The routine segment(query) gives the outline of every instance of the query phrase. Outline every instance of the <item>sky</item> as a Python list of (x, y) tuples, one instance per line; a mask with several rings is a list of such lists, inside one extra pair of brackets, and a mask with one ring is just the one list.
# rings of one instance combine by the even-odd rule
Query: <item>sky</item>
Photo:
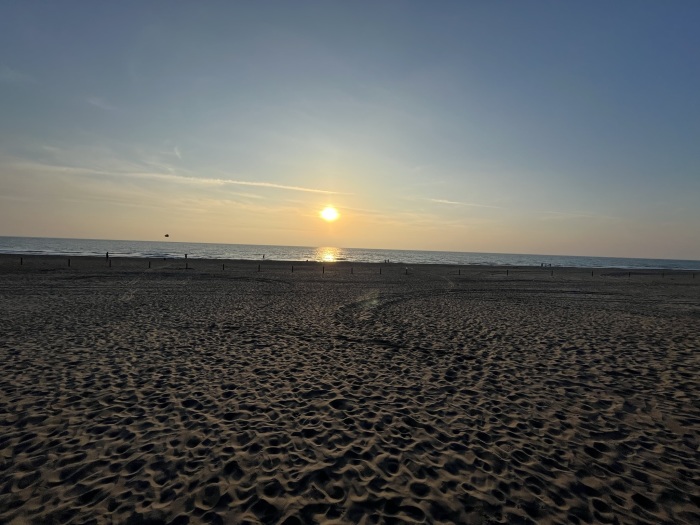
[[(100, 2), (68, 0), (0, 3), (0, 235), (115, 239), (176, 241), (547, 254), (700, 259), (700, 11), (696, 0), (540, 1), (205, 1)], [(341, 214), (334, 222), (324, 222), (318, 213), (329, 204)]]

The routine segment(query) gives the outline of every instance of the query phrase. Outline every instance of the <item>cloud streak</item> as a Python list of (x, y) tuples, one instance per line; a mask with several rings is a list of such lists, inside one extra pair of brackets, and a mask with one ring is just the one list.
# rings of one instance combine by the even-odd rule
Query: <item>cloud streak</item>
[(209, 180), (220, 183), (225, 184), (239, 185), (277, 189), (313, 193), (334, 195), (341, 194), (340, 192), (332, 191), (328, 190), (295, 186), (266, 182), (245, 181), (226, 179), (209, 179)]
[(301, 192), (335, 195), (342, 194), (339, 192), (322, 189), (312, 188), (274, 183), (262, 181), (247, 181), (222, 178), (212, 178), (188, 176), (182, 176), (173, 174), (141, 172), (133, 172), (129, 173), (123, 173), (123, 175), (136, 177), (160, 179), (177, 182), (206, 185), (234, 185), (265, 188)]
[(456, 201), (453, 201), (445, 199), (439, 199), (429, 198), (428, 201), (439, 204), (453, 205), (460, 206), (477, 207), (497, 209), (503, 209), (500, 206), (488, 205), (473, 203), (468, 203)]
[(178, 175), (171, 173), (163, 173), (134, 170), (105, 170), (86, 167), (55, 165), (29, 161), (12, 162), (13, 166), (27, 170), (51, 172), (88, 176), (92, 175), (116, 177), (128, 177), (161, 180), (177, 183), (191, 184), (208, 186), (219, 185), (229, 185), (255, 187), (289, 191), (331, 195), (339, 195), (344, 193), (323, 189), (281, 184), (263, 181), (248, 181), (222, 178), (199, 177)]
[(602, 214), (571, 212), (551, 211), (543, 210), (540, 212), (551, 216), (549, 217), (542, 217), (543, 220), (546, 220), (560, 218), (582, 218), (605, 219), (611, 219), (618, 220), (621, 218), (619, 217)]

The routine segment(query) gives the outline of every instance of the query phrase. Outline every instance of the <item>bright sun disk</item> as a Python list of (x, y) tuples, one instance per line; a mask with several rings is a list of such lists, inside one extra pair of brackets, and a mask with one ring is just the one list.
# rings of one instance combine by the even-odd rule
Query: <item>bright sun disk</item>
[(340, 217), (339, 212), (335, 208), (331, 206), (327, 206), (327, 207), (323, 209), (320, 213), (321, 218), (326, 221), (330, 222), (334, 221)]

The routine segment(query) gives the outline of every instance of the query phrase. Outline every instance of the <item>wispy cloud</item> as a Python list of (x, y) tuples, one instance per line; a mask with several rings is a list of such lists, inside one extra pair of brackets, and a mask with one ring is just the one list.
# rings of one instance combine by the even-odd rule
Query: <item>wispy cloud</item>
[(90, 168), (71, 166), (55, 165), (32, 161), (18, 160), (13, 160), (5, 164), (9, 167), (27, 171), (40, 172), (58, 173), (78, 175), (113, 175), (113, 172)]
[(173, 148), (173, 152), (177, 158), (181, 160), (182, 158), (181, 153), (177, 146), (176, 146)]
[(587, 212), (572, 212), (550, 211), (543, 210), (540, 212), (550, 216), (542, 217), (543, 220), (548, 220), (560, 218), (572, 218), (570, 219), (579, 218), (608, 219), (612, 219), (617, 220), (621, 218), (619, 217), (602, 214), (598, 214)]
[[(98, 170), (87, 167), (53, 165), (30, 161), (16, 161), (4, 162), (4, 158), (0, 154), (0, 168), (5, 175), (3, 190), (0, 200), (8, 200), (32, 202), (43, 202), (47, 199), (52, 202), (65, 201), (80, 203), (89, 202), (140, 208), (161, 209), (175, 208), (204, 213), (208, 208), (219, 207), (219, 203), (227, 202), (235, 205), (237, 209), (266, 210), (268, 199), (248, 192), (228, 191), (209, 192), (202, 186), (192, 189), (184, 187), (177, 191), (172, 190), (173, 181), (164, 182), (168, 175), (153, 173), (117, 173), (107, 170)], [(164, 192), (164, 186), (171, 186)], [(181, 179), (174, 183), (182, 183)]]
[(114, 111), (118, 108), (110, 104), (100, 97), (90, 97), (87, 99), (87, 103), (95, 107), (108, 111)]
[(226, 179), (208, 179), (214, 182), (218, 182), (224, 184), (228, 184), (248, 186), (260, 187), (285, 190), (305, 192), (323, 194), (332, 194), (336, 195), (341, 193), (339, 192), (321, 189), (311, 188), (296, 186), (284, 185), (275, 183), (265, 182), (245, 181)]
[(342, 194), (338, 192), (322, 189), (280, 184), (262, 181), (249, 181), (220, 178), (185, 176), (172, 173), (153, 172), (145, 170), (141, 170), (136, 166), (130, 166), (125, 170), (113, 169), (104, 169), (88, 167), (52, 164), (32, 161), (19, 160), (11, 163), (16, 167), (30, 170), (89, 176), (92, 175), (118, 177), (126, 177), (152, 179), (177, 183), (207, 186), (216, 186), (231, 185), (275, 189), (291, 191), (333, 195)]
[(427, 198), (428, 201), (440, 204), (453, 205), (460, 206), (477, 207), (497, 209), (503, 209), (499, 206), (480, 204), (476, 203), (470, 203), (455, 201), (445, 199), (441, 199)]
[(14, 69), (10, 68), (6, 66), (0, 66), (0, 82), (5, 83), (19, 83), (34, 82), (32, 77)]
[(176, 182), (205, 185), (235, 185), (275, 189), (323, 194), (331, 194), (336, 195), (341, 193), (338, 192), (321, 189), (287, 185), (261, 181), (247, 181), (222, 178), (210, 178), (204, 177), (184, 176), (167, 173), (133, 172), (128, 173), (123, 173), (123, 175), (129, 176), (161, 179)]

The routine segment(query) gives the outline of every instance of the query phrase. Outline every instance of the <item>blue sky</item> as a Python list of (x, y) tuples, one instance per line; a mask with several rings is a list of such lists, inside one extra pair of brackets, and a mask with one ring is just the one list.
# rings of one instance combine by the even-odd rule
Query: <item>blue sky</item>
[[(700, 2), (638, 0), (570, 2), (392, 2), (6, 2), (0, 5), (0, 235), (18, 235), (162, 240), (163, 232), (184, 241), (683, 258), (700, 258)], [(340, 220), (326, 224), (317, 215), (329, 203), (341, 212)]]

